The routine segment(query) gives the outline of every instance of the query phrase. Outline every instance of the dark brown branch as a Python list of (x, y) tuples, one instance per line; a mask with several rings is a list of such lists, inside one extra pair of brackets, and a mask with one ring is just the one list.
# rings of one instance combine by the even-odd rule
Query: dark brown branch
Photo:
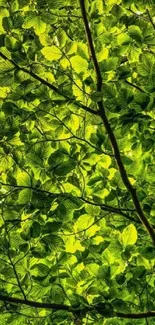
[(130, 214), (125, 213), (125, 211), (130, 212), (134, 212), (137, 210), (133, 209), (126, 209), (114, 207), (104, 204), (99, 204), (88, 200), (82, 197), (79, 197), (81, 200), (87, 203), (95, 206), (98, 206), (102, 209), (100, 210), (106, 211), (110, 211), (108, 212), (113, 213), (121, 215), (127, 219), (133, 222), (140, 223), (141, 223), (139, 219), (137, 219), (137, 220), (129, 215)]
[(54, 197), (57, 197), (64, 194), (60, 193), (62, 194), (58, 193), (54, 193), (44, 190), (30, 186), (19, 185), (15, 185), (7, 183), (0, 182), (0, 184), (7, 187), (11, 187), (17, 190), (28, 189), (33, 190), (37, 192), (44, 193), (50, 195)]
[(148, 232), (152, 240), (154, 246), (155, 244), (155, 233), (153, 229), (145, 215), (142, 209), (137, 195), (136, 190), (132, 185), (127, 175), (127, 173), (123, 164), (120, 153), (116, 139), (109, 122), (106, 115), (102, 102), (100, 102), (98, 103), (100, 111), (100, 115), (103, 121), (105, 127), (109, 136), (109, 137), (114, 154), (120, 173), (121, 177), (123, 182), (130, 194), (135, 207), (137, 213), (141, 221), (144, 225)]
[(143, 93), (146, 93), (143, 89), (136, 85), (126, 80), (125, 79), (125, 83), (126, 83), (131, 86)]
[(116, 312), (117, 317), (125, 318), (134, 319), (142, 319), (146, 318), (155, 317), (155, 311), (147, 311), (149, 312), (136, 313), (126, 314), (117, 312), (117, 314)]
[[(122, 161), (118, 145), (115, 136), (108, 119), (104, 107), (103, 102), (102, 100), (97, 103), (99, 111), (99, 114), (103, 122), (105, 128), (108, 134), (111, 145), (117, 165), (123, 182), (125, 186), (129, 192), (131, 196), (137, 213), (142, 223), (145, 227), (149, 234), (152, 240), (154, 247), (155, 245), (155, 233), (147, 218), (144, 213), (142, 209), (135, 189), (130, 182), (125, 168)], [(85, 1), (83, 0), (79, 0), (80, 2), (81, 10), (84, 24), (87, 37), (90, 50), (94, 66), (96, 72), (97, 84), (97, 91), (101, 91), (102, 83), (102, 78), (101, 74), (97, 60), (95, 50), (93, 43), (91, 32), (90, 30), (85, 7)]]
[(32, 307), (41, 308), (52, 309), (59, 310), (63, 310), (70, 311), (71, 307), (67, 305), (58, 304), (52, 303), (44, 303), (32, 301), (25, 299), (27, 300), (25, 300), (18, 298), (11, 297), (0, 295), (0, 300), (5, 302), (9, 302), (11, 303), (27, 305)]
[[(112, 213), (116, 213), (121, 215), (132, 221), (138, 222), (140, 220), (136, 220), (128, 215), (124, 212), (122, 210), (132, 212), (136, 211), (132, 209), (121, 209), (109, 206), (109, 205), (94, 203), (96, 202), (92, 202), (86, 199), (81, 196), (80, 196), (76, 198), (78, 198), (87, 203), (96, 206), (100, 206), (103, 211), (108, 211)], [(44, 190), (29, 186), (20, 185), (16, 185), (0, 182), (1, 185), (8, 187), (12, 187), (16, 190), (29, 189), (37, 192), (44, 193), (54, 198), (63, 197), (71, 197), (73, 196), (69, 194), (71, 193), (54, 193)], [(18, 221), (17, 219), (16, 221)]]
[(87, 38), (90, 51), (91, 56), (93, 61), (96, 74), (97, 82), (97, 89), (100, 93), (101, 92), (102, 86), (102, 77), (99, 66), (96, 56), (95, 49), (93, 43), (91, 32), (90, 30), (85, 7), (85, 2), (84, 0), (80, 0), (80, 5), (83, 19), (85, 28), (85, 30)]
[[(123, 216), (127, 219), (133, 222), (140, 223), (139, 219), (135, 220), (136, 219), (132, 217), (126, 213), (125, 212), (125, 211), (130, 212), (134, 212), (137, 210), (133, 209), (126, 209), (114, 207), (104, 204), (100, 204), (90, 201), (86, 199), (81, 196), (80, 196), (76, 198), (78, 198), (87, 203), (92, 205), (101, 207), (101, 210), (106, 211), (110, 211), (108, 212), (119, 214)], [(1, 185), (8, 187), (12, 187), (16, 190), (29, 189), (37, 192), (44, 193), (54, 198), (63, 197), (73, 197), (69, 195), (71, 194), (69, 193), (54, 193), (44, 190), (29, 186), (20, 185), (16, 185), (0, 182)], [(20, 220), (16, 219), (18, 220), (14, 220), (15, 223), (15, 221), (17, 222), (22, 220), (18, 219)], [(12, 220), (11, 221), (12, 223)]]
[[(94, 306), (86, 307), (83, 309), (78, 309), (68, 305), (63, 304), (47, 303), (38, 302), (27, 300), (28, 299), (24, 300), (19, 298), (10, 297), (2, 295), (0, 295), (0, 301), (16, 304), (26, 305), (31, 307), (48, 309), (59, 310), (63, 310), (74, 313), (77, 312), (83, 312), (81, 311), (89, 312), (94, 310)], [(149, 312), (133, 313), (127, 314), (116, 312), (115, 311), (115, 315), (116, 317), (134, 319), (139, 319), (155, 317), (155, 311), (147, 311)], [(114, 317), (114, 315), (113, 315), (110, 317), (109, 316), (106, 318), (109, 318)]]
[(34, 72), (23, 67), (21, 67), (16, 63), (12, 60), (7, 58), (1, 51), (0, 53), (0, 57), (1, 57), (5, 60), (9, 61), (15, 68), (28, 74), (33, 78), (46, 86), (50, 89), (57, 93), (69, 101), (73, 102), (72, 103), (80, 108), (82, 108), (86, 111), (95, 115), (98, 115), (98, 112), (83, 104), (76, 101), (75, 102), (75, 98), (71, 98), (67, 96), (67, 95), (60, 91), (59, 90), (59, 89), (44, 79), (35, 74)]

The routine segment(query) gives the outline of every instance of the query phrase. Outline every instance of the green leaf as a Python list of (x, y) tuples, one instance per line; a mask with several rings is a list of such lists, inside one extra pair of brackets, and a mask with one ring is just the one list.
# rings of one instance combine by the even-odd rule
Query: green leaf
[(142, 39), (142, 33), (140, 28), (136, 25), (130, 25), (128, 29), (128, 33), (130, 37), (138, 41), (141, 41)]
[(3, 72), (7, 72), (11, 71), (15, 69), (14, 65), (10, 62), (8, 61), (2, 61), (4, 62), (0, 62), (0, 68), (1, 74)]
[(62, 223), (60, 222), (55, 222), (57, 221), (50, 222), (50, 221), (46, 223), (42, 228), (42, 233), (45, 234), (49, 234), (56, 233), (60, 228), (61, 230), (61, 227)]
[(4, 17), (2, 21), (2, 23), (3, 27), (6, 32), (10, 32), (11, 31), (13, 27), (13, 23), (11, 17)]
[(112, 316), (114, 316), (114, 312), (113, 307), (110, 303), (99, 303), (99, 304), (95, 306), (95, 308), (99, 314), (105, 317)]
[(6, 7), (7, 5), (7, 0), (0, 0), (0, 7)]
[(90, 97), (91, 97), (91, 98), (94, 102), (98, 102), (102, 100), (103, 96), (101, 92), (96, 91), (92, 93)]
[(41, 232), (41, 228), (39, 223), (35, 221), (34, 221), (30, 229), (30, 233), (32, 238), (38, 238)]
[(123, 246), (134, 245), (136, 243), (137, 239), (137, 231), (134, 225), (132, 224), (130, 224), (130, 225), (126, 227), (123, 231), (121, 235), (121, 241), (123, 245)]
[(71, 58), (70, 60), (72, 67), (76, 73), (83, 73), (87, 70), (88, 66), (88, 62), (84, 59), (81, 57), (77, 55), (72, 57)]
[(20, 44), (19, 40), (18, 42), (16, 38), (12, 37), (10, 37), (6, 36), (5, 39), (5, 44), (6, 48), (10, 51), (16, 51), (20, 49)]
[(145, 152), (146, 150), (146, 152), (151, 150), (154, 146), (154, 142), (153, 139), (149, 138), (145, 140), (142, 142), (142, 146), (144, 150)]
[(155, 258), (155, 252), (153, 247), (152, 246), (148, 246), (143, 248), (142, 248), (141, 252), (142, 256), (143, 256), (148, 260), (154, 260)]
[(75, 226), (78, 232), (79, 231), (84, 230), (92, 225), (94, 221), (94, 217), (91, 216), (86, 214), (84, 214), (80, 216), (77, 221), (75, 225)]
[(37, 275), (41, 277), (41, 276), (45, 276), (48, 275), (48, 274), (50, 271), (49, 267), (46, 265), (42, 263), (40, 263), (33, 265), (31, 268), (31, 274), (37, 276)]
[(59, 48), (54, 45), (50, 46), (48, 46), (44, 47), (41, 51), (45, 58), (50, 61), (56, 60), (60, 59), (60, 58), (62, 55), (62, 53)]
[(41, 242), (41, 243), (46, 244), (49, 248), (50, 246), (51, 250), (56, 250), (63, 246), (64, 244), (62, 238), (56, 235), (50, 234), (51, 235), (46, 235), (42, 237)]
[[(154, 191), (155, 183), (155, 152), (154, 148), (155, 134), (155, 28), (155, 8), (154, 1), (112, 0), (82, 0), (78, 1), (64, 0), (0, 0), (0, 203), (1, 207), (0, 226), (0, 291), (2, 298), (0, 324), (5, 325), (41, 324), (66, 325), (75, 323), (91, 325), (146, 325), (146, 319), (120, 319), (120, 313), (128, 316), (146, 314), (148, 310), (154, 310), (154, 300), (155, 296), (154, 279), (155, 251), (154, 247), (155, 209)], [(146, 223), (141, 223), (138, 215), (136, 193), (141, 207), (153, 231), (147, 232)], [(34, 308), (33, 302), (57, 304), (57, 310), (50, 311), (46, 308)], [(23, 303), (13, 303), (25, 297), (32, 302), (30, 306)], [(153, 325), (154, 319), (150, 317), (150, 325)]]
[(20, 191), (18, 198), (18, 203), (23, 205), (31, 201), (31, 190), (29, 189), (24, 189)]
[(62, 164), (55, 168), (54, 173), (55, 175), (60, 176), (65, 176), (71, 172), (75, 167), (76, 163), (75, 162), (71, 160), (68, 160), (62, 163)]
[(20, 8), (22, 8), (28, 5), (29, 4), (29, 0), (18, 0), (18, 1)]
[(88, 46), (85, 44), (81, 42), (79, 42), (77, 48), (77, 54), (82, 58), (86, 60), (88, 60), (89, 59)]
[(120, 33), (117, 38), (118, 45), (128, 45), (130, 43), (131, 39), (127, 34), (121, 33)]

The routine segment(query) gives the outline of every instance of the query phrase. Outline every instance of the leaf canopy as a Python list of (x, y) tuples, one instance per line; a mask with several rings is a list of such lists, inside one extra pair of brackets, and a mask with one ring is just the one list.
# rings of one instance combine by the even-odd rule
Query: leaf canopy
[(96, 0), (44, 0), (0, 0), (0, 160), (0, 203), (1, 207), (0, 226), (0, 324), (16, 325), (21, 324), (45, 325), (52, 324), (138, 325), (155, 324), (155, 277), (154, 273), (155, 261), (155, 205), (154, 201), (155, 171), (154, 163), (155, 155), (155, 118), (154, 114), (155, 94), (155, 1), (111, 0), (104, 1)]

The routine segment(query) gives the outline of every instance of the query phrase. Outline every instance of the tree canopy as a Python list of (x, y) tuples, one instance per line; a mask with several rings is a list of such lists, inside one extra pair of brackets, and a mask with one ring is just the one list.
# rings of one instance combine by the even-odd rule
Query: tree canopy
[(1, 206), (0, 231), (0, 325), (10, 324), (55, 325), (63, 324), (90, 325), (151, 325), (155, 323), (155, 151), (155, 5), (153, 0), (74, 0), (0, 0), (0, 148), (0, 198)]

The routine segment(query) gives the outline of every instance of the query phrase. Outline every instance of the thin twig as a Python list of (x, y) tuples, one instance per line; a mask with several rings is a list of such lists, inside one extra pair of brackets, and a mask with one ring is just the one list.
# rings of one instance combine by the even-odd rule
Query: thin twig
[(146, 11), (148, 15), (148, 17), (153, 28), (155, 29), (155, 25), (152, 18), (148, 9)]
[(20, 66), (12, 60), (7, 58), (2, 52), (0, 52), (0, 56), (5, 60), (6, 60), (12, 64), (15, 68), (28, 74), (33, 78), (46, 86), (50, 89), (57, 93), (69, 101), (71, 101), (74, 105), (79, 107), (80, 108), (84, 109), (84, 110), (89, 112), (95, 115), (98, 115), (98, 112), (83, 104), (79, 102), (79, 103), (74, 99), (76, 98), (71, 98), (66, 95), (66, 94), (62, 92), (56, 87), (44, 79), (35, 74), (34, 72), (25, 68)]

